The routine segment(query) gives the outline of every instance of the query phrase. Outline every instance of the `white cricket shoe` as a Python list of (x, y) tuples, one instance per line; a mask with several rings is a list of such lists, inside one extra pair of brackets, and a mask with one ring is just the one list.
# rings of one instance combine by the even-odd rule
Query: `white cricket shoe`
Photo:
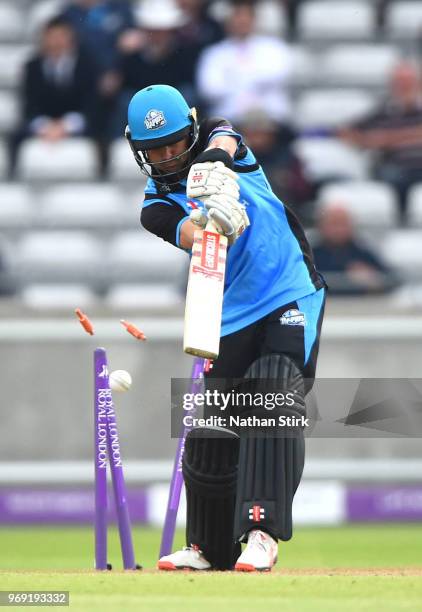
[(258, 571), (270, 571), (272, 567), (277, 561), (278, 545), (276, 541), (268, 534), (260, 530), (252, 530), (249, 534), (246, 547), (238, 559), (235, 565), (235, 571), (243, 571), (247, 572)]
[(161, 570), (207, 570), (211, 569), (211, 565), (205, 558), (197, 546), (193, 546), (191, 547), (185, 547), (181, 550), (166, 556), (161, 557), (156, 567)]

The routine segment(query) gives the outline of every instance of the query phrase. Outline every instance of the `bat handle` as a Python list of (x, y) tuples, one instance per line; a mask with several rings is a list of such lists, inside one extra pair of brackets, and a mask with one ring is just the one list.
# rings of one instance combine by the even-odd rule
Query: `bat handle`
[(215, 232), (221, 234), (216, 225), (212, 219), (208, 218), (207, 224), (206, 225), (204, 229), (204, 231)]

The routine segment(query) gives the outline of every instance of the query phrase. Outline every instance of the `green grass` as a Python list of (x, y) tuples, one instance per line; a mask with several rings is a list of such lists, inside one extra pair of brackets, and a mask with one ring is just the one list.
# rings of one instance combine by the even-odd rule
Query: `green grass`
[[(278, 571), (270, 574), (248, 575), (228, 573), (160, 573), (151, 571), (155, 565), (160, 535), (158, 531), (135, 528), (134, 535), (138, 559), (148, 571), (140, 572), (122, 572), (117, 532), (112, 530), (109, 540), (109, 559), (117, 571), (97, 573), (93, 571), (93, 534), (90, 528), (0, 528), (0, 589), (33, 590), (70, 590), (71, 610), (156, 611), (211, 612), (272, 610), (318, 612), (363, 610), (372, 611), (422, 610), (422, 525), (360, 526), (337, 528), (298, 528), (290, 543), (280, 543)], [(175, 546), (182, 545), (183, 534), (178, 531)], [(367, 575), (372, 568), (377, 568), (375, 575)], [(397, 568), (393, 576), (389, 570), (381, 568)]]

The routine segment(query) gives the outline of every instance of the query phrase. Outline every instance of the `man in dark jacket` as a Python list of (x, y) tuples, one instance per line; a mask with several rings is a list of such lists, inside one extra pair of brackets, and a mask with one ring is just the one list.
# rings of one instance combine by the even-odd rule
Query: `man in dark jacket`
[(67, 136), (89, 134), (90, 130), (90, 119), (96, 79), (96, 72), (91, 62), (79, 50), (72, 27), (63, 19), (57, 18), (52, 20), (46, 25), (42, 35), (40, 51), (26, 64), (23, 83), (24, 129), (25, 135), (33, 135), (52, 141), (59, 140)]
[(312, 248), (316, 264), (323, 274), (329, 285), (331, 294), (346, 295), (379, 294), (387, 292), (396, 286), (397, 280), (392, 272), (371, 249), (360, 241), (354, 230), (351, 216), (345, 207), (339, 202), (330, 202), (325, 205), (318, 218), (319, 242)]

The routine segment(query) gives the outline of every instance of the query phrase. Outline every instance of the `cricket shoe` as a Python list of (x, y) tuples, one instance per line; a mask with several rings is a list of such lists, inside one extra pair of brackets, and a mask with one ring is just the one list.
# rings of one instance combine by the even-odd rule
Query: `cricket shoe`
[(252, 530), (249, 534), (246, 547), (238, 559), (235, 565), (235, 571), (242, 571), (246, 572), (259, 571), (270, 571), (277, 560), (278, 546), (277, 542), (268, 534), (260, 530)]
[(170, 571), (175, 570), (211, 570), (211, 564), (207, 561), (198, 547), (194, 545), (190, 547), (185, 547), (181, 550), (166, 556), (161, 557), (156, 567), (160, 570), (166, 570)]

